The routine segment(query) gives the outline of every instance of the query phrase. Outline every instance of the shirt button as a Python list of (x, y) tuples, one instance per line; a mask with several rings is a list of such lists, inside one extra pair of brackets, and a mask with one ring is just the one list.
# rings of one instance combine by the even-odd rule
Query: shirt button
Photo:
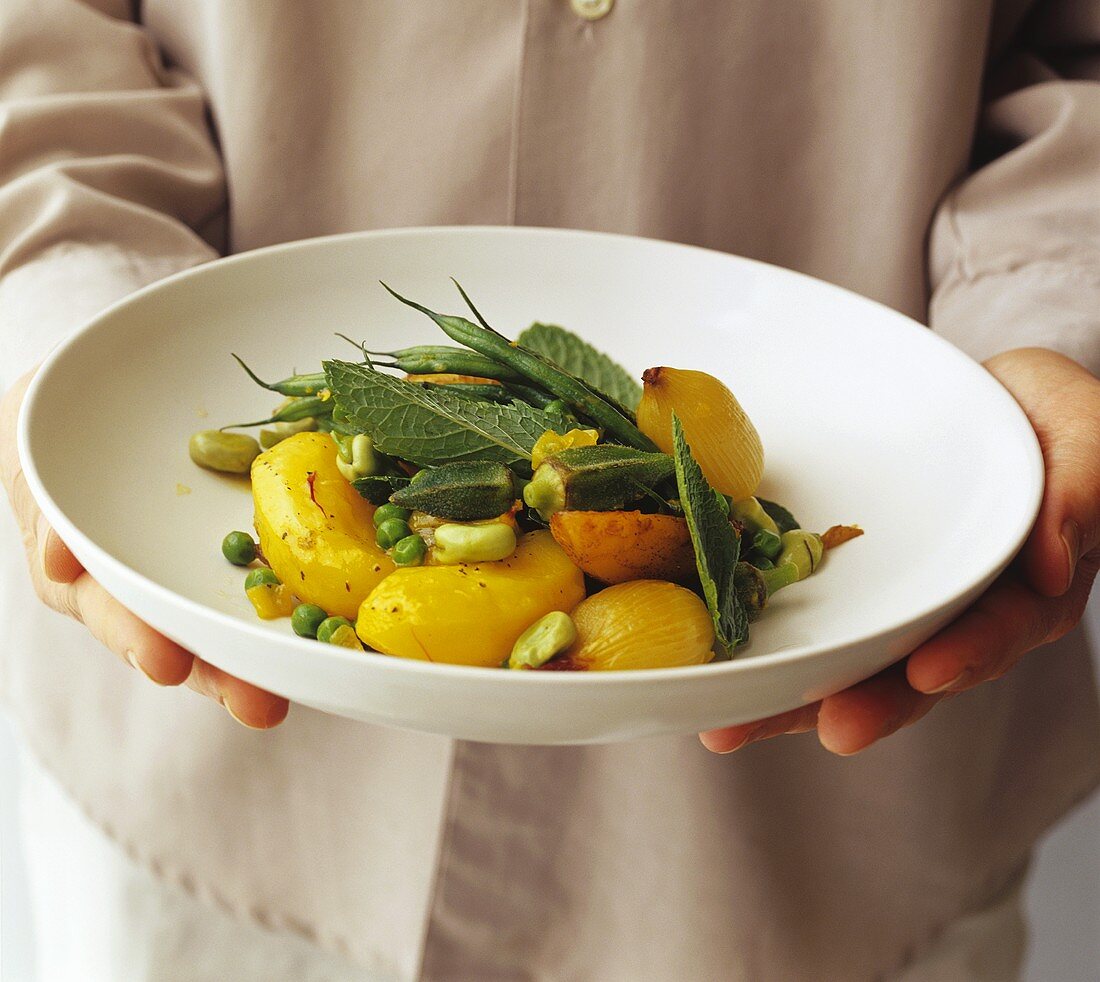
[(571, 7), (578, 16), (586, 20), (595, 21), (603, 18), (610, 12), (613, 6), (614, 0), (570, 0)]

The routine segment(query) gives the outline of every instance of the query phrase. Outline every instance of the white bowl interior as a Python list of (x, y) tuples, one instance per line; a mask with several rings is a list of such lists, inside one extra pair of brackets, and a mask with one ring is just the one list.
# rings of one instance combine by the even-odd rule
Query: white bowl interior
[[(689, 729), (782, 709), (842, 686), (896, 659), (938, 626), (1006, 564), (1035, 518), (1042, 474), (1034, 436), (1012, 399), (976, 365), (903, 315), (809, 278), (721, 254), (646, 240), (549, 230), (452, 229), (402, 231), (339, 237), (261, 251), (193, 271), (144, 291), (106, 313), (54, 355), (36, 382), (23, 419), (23, 449), (32, 486), (79, 556), (151, 621), (217, 663), (296, 698), (345, 714), (478, 738), (563, 742)], [(263, 417), (278, 398), (251, 385), (229, 356), (233, 350), (266, 379), (316, 368), (322, 357), (356, 358), (337, 330), (380, 350), (445, 339), (429, 320), (388, 297), (378, 280), (444, 313), (463, 309), (448, 276), (459, 279), (494, 327), (513, 335), (535, 319), (559, 323), (577, 331), (637, 372), (656, 364), (705, 369), (728, 382), (760, 430), (767, 460), (763, 494), (787, 504), (808, 528), (858, 522), (867, 535), (831, 553), (818, 575), (778, 595), (735, 662), (682, 671), (728, 692), (724, 703), (709, 695), (676, 712), (663, 708), (659, 689), (640, 697), (639, 686), (671, 682), (668, 672), (582, 678), (599, 711), (585, 726), (507, 724), (512, 692), (565, 716), (581, 678), (451, 669), (346, 653), (295, 639), (287, 622), (258, 623), (241, 591), (242, 572), (223, 562), (218, 543), (229, 529), (252, 527), (247, 483), (194, 468), (185, 449), (192, 430)], [(478, 712), (440, 722), (440, 688), (476, 684), (491, 697)], [(402, 671), (423, 706), (384, 706), (380, 694)], [(341, 693), (324, 689), (369, 675), (373, 682)]]

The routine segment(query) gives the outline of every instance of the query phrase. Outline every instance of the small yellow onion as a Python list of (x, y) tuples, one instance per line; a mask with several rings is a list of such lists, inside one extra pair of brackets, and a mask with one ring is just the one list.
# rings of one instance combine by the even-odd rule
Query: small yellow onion
[(638, 427), (666, 453), (672, 453), (672, 416), (674, 412), (680, 419), (686, 441), (709, 483), (719, 491), (732, 497), (735, 501), (750, 497), (755, 493), (764, 469), (763, 448), (757, 431), (731, 391), (718, 379), (704, 372), (663, 367), (649, 368), (643, 375), (644, 391), (637, 412)]
[[(713, 658), (714, 627), (709, 610), (694, 592), (672, 583), (656, 580), (636, 580), (606, 588), (583, 601), (570, 613), (577, 632), (577, 640), (562, 657), (562, 667), (592, 670), (619, 670), (661, 668), (703, 664)], [(552, 670), (556, 665), (551, 661), (545, 667)]]

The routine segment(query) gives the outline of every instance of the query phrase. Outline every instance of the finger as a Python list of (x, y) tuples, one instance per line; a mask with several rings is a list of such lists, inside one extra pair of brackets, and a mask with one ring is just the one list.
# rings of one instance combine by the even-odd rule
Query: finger
[(73, 583), (84, 570), (83, 566), (57, 534), (46, 522), (40, 514), (38, 521), (38, 540), (40, 552), (40, 559), (45, 576), (54, 583), (66, 584)]
[(157, 632), (124, 607), (87, 573), (82, 573), (68, 590), (71, 610), (99, 641), (159, 685), (180, 685), (190, 675), (193, 656), (189, 652)]
[(1043, 596), (1060, 596), (1069, 591), (1080, 556), (1100, 547), (1100, 383), (1086, 369), (1062, 355), (1040, 349), (1025, 349), (1002, 354), (986, 363), (989, 370), (1006, 386), (1022, 407), (1036, 433), (1044, 458), (1046, 485), (1039, 515), (1021, 555), (1029, 583)]
[(922, 718), (944, 696), (923, 694), (914, 690), (906, 681), (905, 662), (896, 665), (863, 682), (823, 700), (817, 722), (819, 740), (824, 748), (838, 755), (846, 756), (859, 752), (877, 741)]
[(721, 754), (730, 753), (757, 741), (785, 734), (801, 733), (813, 729), (816, 724), (820, 704), (816, 702), (763, 720), (708, 731), (700, 734), (700, 740), (708, 750)]
[(196, 657), (187, 683), (192, 689), (217, 701), (241, 724), (254, 729), (266, 729), (276, 726), (286, 718), (289, 710), (289, 702), (285, 698), (277, 696), (231, 675)]
[(984, 681), (1000, 677), (1027, 652), (1065, 633), (1080, 617), (1090, 584), (1083, 575), (1079, 578), (1068, 596), (1056, 598), (1041, 597), (1010, 573), (996, 582), (978, 601), (954, 622), (917, 649), (907, 660), (907, 678), (913, 689), (927, 693), (963, 690)]

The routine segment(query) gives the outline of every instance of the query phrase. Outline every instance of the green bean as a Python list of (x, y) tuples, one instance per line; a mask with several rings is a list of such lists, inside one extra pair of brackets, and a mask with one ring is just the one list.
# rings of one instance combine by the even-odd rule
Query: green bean
[(277, 408), (269, 418), (245, 423), (232, 424), (222, 429), (245, 428), (283, 422), (288, 423), (301, 421), (307, 418), (317, 418), (330, 416), (333, 409), (333, 400), (327, 396), (290, 397)]
[(280, 381), (272, 383), (265, 382), (256, 375), (238, 355), (234, 354), (232, 356), (256, 384), (270, 391), (274, 391), (286, 396), (298, 397), (315, 395), (328, 386), (324, 372), (296, 375)]
[(477, 325), (462, 317), (439, 314), (398, 294), (383, 283), (384, 287), (398, 300), (430, 317), (450, 338), (519, 372), (528, 380), (568, 403), (576, 411), (592, 420), (612, 439), (643, 450), (658, 451), (656, 445), (637, 428), (635, 424), (583, 382), (563, 371), (544, 357), (514, 344), (502, 335), (490, 328)]
[(225, 433), (219, 430), (203, 430), (192, 435), (189, 442), (189, 454), (193, 462), (207, 469), (229, 473), (248, 474), (253, 460), (261, 453), (260, 445), (252, 437), (242, 434)]
[(261, 429), (259, 437), (259, 442), (264, 449), (268, 449), (290, 436), (302, 432), (316, 431), (319, 427), (317, 418), (310, 416), (291, 422), (276, 422), (271, 430)]
[(557, 404), (561, 406), (556, 415), (564, 416), (569, 407), (563, 400), (559, 399), (537, 387), (519, 383), (507, 383), (506, 388), (515, 395), (532, 406), (545, 411), (550, 410)]
[(392, 352), (367, 352), (371, 354), (392, 359), (391, 363), (376, 363), (383, 367), (396, 368), (411, 375), (453, 374), (507, 381), (523, 382), (524, 378), (520, 373), (491, 358), (466, 348), (438, 345), (420, 345)]
[(500, 385), (473, 383), (442, 383), (420, 382), (421, 387), (433, 392), (445, 391), (454, 395), (479, 402), (510, 403), (512, 399), (511, 393), (504, 387)]

